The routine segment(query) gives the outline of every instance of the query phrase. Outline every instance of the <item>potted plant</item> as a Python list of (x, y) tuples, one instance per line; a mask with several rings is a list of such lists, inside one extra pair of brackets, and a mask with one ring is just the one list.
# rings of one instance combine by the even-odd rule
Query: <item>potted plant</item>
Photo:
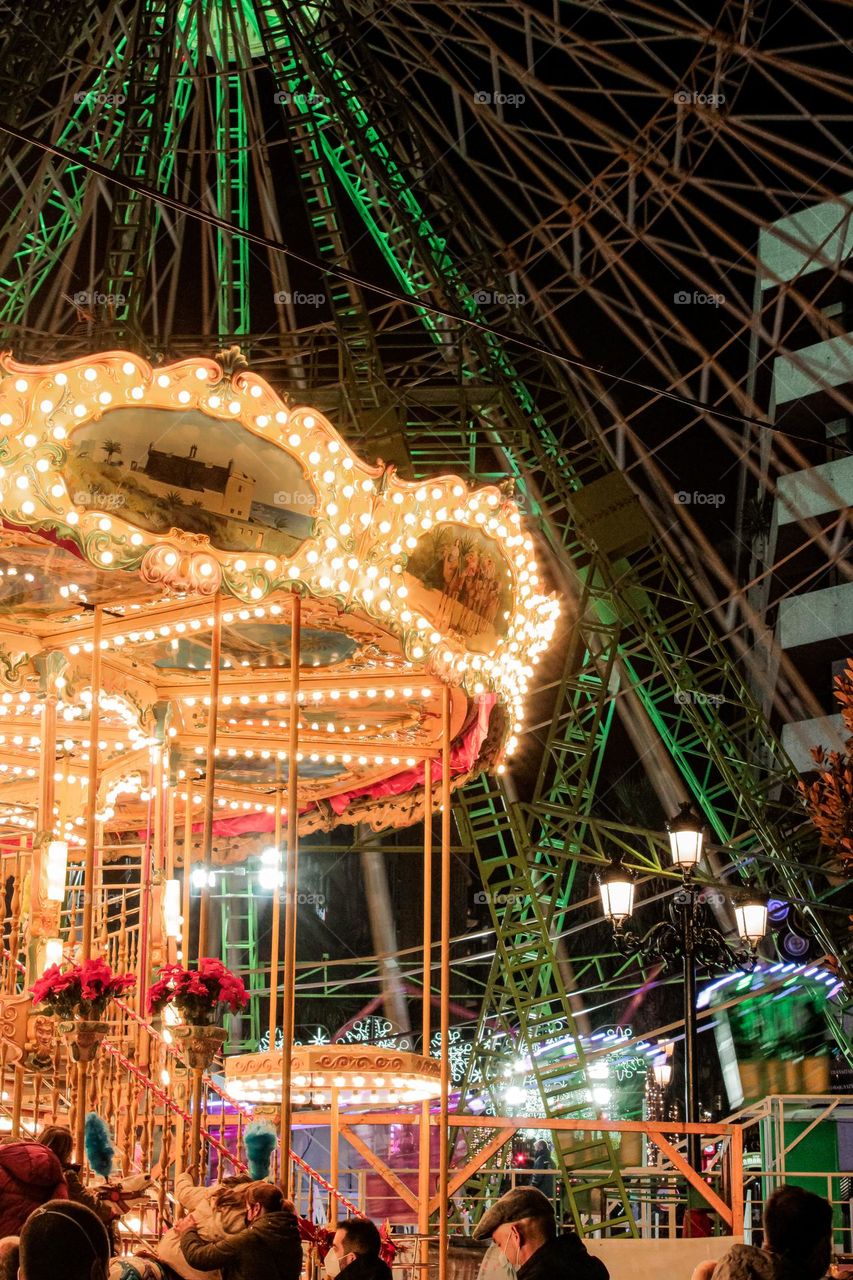
[(110, 1001), (134, 987), (137, 979), (132, 973), (114, 974), (108, 964), (98, 957), (65, 967), (55, 964), (48, 967), (42, 976), (31, 988), (34, 1006), (44, 1005), (45, 1012), (59, 1018), (58, 1031), (67, 1040), (74, 1061), (91, 1061), (109, 1028), (103, 1020)]
[(174, 1007), (181, 1019), (181, 1023), (171, 1028), (173, 1038), (182, 1043), (191, 1067), (205, 1070), (227, 1038), (227, 1032), (218, 1022), (226, 1008), (235, 1013), (246, 1007), (249, 997), (242, 980), (216, 958), (201, 958), (196, 968), (186, 968), (177, 964), (165, 965), (160, 971), (160, 978), (148, 991), (148, 1012), (154, 1016), (169, 1006)]

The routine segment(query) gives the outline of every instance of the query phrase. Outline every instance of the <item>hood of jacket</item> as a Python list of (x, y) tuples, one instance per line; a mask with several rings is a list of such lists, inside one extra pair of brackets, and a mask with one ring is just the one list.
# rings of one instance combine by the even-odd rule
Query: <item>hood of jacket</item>
[(582, 1240), (573, 1232), (567, 1232), (552, 1239), (538, 1249), (518, 1270), (518, 1280), (609, 1280), (609, 1273), (601, 1260), (590, 1255)]
[(49, 1148), (38, 1142), (15, 1142), (0, 1146), (0, 1169), (9, 1176), (25, 1184), (41, 1188), (53, 1188), (63, 1180), (63, 1169), (56, 1155)]

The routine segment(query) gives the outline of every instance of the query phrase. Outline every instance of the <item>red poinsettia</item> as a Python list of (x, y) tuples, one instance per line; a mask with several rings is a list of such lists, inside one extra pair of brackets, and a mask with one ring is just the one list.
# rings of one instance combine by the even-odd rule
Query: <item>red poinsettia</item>
[(148, 1011), (152, 1014), (160, 1013), (168, 1004), (174, 1004), (184, 1021), (191, 1025), (201, 1025), (213, 1022), (221, 1005), (236, 1013), (247, 1005), (249, 996), (241, 979), (215, 958), (201, 958), (196, 969), (189, 969), (177, 964), (167, 965), (160, 969), (160, 979), (150, 987), (148, 994)]
[(136, 978), (132, 973), (114, 974), (108, 964), (100, 957), (64, 968), (55, 964), (47, 968), (42, 977), (30, 988), (34, 1005), (45, 1004), (47, 1012), (68, 1019), (78, 1017), (87, 1020), (98, 1020), (102, 1018), (111, 999), (124, 993), (135, 986)]

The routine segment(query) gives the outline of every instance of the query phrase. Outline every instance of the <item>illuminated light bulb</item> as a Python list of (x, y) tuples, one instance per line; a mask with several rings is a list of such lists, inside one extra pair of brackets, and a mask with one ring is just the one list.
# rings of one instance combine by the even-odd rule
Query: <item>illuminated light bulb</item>
[(22, 490), (26, 490), (29, 486), (29, 479), (24, 475), (19, 475), (15, 481), (16, 487)]
[(130, 394), (131, 398), (138, 400), (142, 400), (144, 393), (144, 388), (136, 386), (131, 389)]
[(35, 462), (36, 470), (42, 473), (46, 472), (49, 468), (50, 464), (46, 458), (40, 458)]
[(7, 412), (0, 414), (0, 425), (7, 427), (11, 426), (13, 422), (13, 418), (11, 414)]
[(230, 413), (234, 415), (238, 415), (241, 411), (242, 406), (239, 401), (234, 400), (229, 403), (228, 408)]
[(106, 405), (111, 403), (113, 397), (110, 392), (105, 390), (99, 393), (98, 399), (101, 404)]
[(29, 384), (24, 378), (18, 378), (15, 383), (15, 389), (20, 392), (25, 392), (28, 388)]
[(28, 448), (34, 448), (38, 441), (38, 437), (32, 433), (28, 433), (24, 438), (23, 443)]
[(311, 415), (306, 415), (303, 420), (305, 428), (309, 430), (313, 428), (315, 424), (315, 418)]
[(202, 367), (198, 367), (195, 372), (195, 376), (201, 381), (205, 381), (208, 377), (208, 373), (206, 369)]
[(35, 513), (35, 505), (32, 501), (28, 500), (24, 502), (23, 501), (21, 509), (24, 514), (31, 515)]
[(53, 965), (61, 965), (63, 958), (64, 945), (62, 938), (48, 938), (45, 944), (44, 967), (47, 968)]
[(188, 403), (191, 398), (189, 392), (185, 390), (181, 390), (178, 395), (178, 399), (180, 403)]
[(253, 384), (250, 389), (250, 395), (255, 398), (259, 398), (262, 394), (262, 388), (257, 384)]
[(215, 409), (221, 407), (221, 399), (218, 395), (212, 394), (208, 399), (208, 406)]

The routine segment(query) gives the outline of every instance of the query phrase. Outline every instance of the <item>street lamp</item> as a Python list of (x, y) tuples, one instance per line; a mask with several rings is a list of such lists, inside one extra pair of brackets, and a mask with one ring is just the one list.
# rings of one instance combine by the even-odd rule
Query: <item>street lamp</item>
[(758, 896), (751, 887), (747, 892), (734, 900), (734, 911), (739, 937), (745, 946), (755, 949), (766, 934), (768, 923), (768, 904)]
[[(685, 1045), (684, 1067), (685, 1121), (699, 1124), (698, 1053), (696, 1017), (697, 966), (717, 972), (735, 965), (749, 971), (756, 964), (756, 948), (767, 930), (768, 908), (751, 889), (738, 895), (734, 906), (740, 945), (731, 944), (713, 922), (709, 912), (707, 887), (693, 881), (693, 872), (702, 856), (703, 825), (688, 803), (682, 804), (679, 815), (667, 824), (673, 861), (682, 873), (681, 884), (668, 905), (668, 918), (656, 924), (642, 937), (624, 927), (633, 909), (635, 883), (633, 873), (622, 865), (621, 852), (598, 877), (603, 909), (623, 950), (633, 951), (647, 961), (662, 963), (665, 972), (681, 971), (683, 980)], [(694, 1169), (701, 1169), (699, 1134), (689, 1134), (687, 1143), (688, 1159)], [(661, 1079), (665, 1070), (661, 1063)]]
[(636, 877), (632, 871), (622, 865), (621, 854), (617, 854), (607, 868), (597, 876), (604, 914), (618, 934), (623, 929), (626, 919), (632, 914), (634, 898)]
[(672, 862), (685, 874), (692, 872), (701, 860), (704, 832), (704, 825), (701, 819), (695, 812), (689, 801), (681, 803), (679, 813), (666, 823), (669, 836)]

